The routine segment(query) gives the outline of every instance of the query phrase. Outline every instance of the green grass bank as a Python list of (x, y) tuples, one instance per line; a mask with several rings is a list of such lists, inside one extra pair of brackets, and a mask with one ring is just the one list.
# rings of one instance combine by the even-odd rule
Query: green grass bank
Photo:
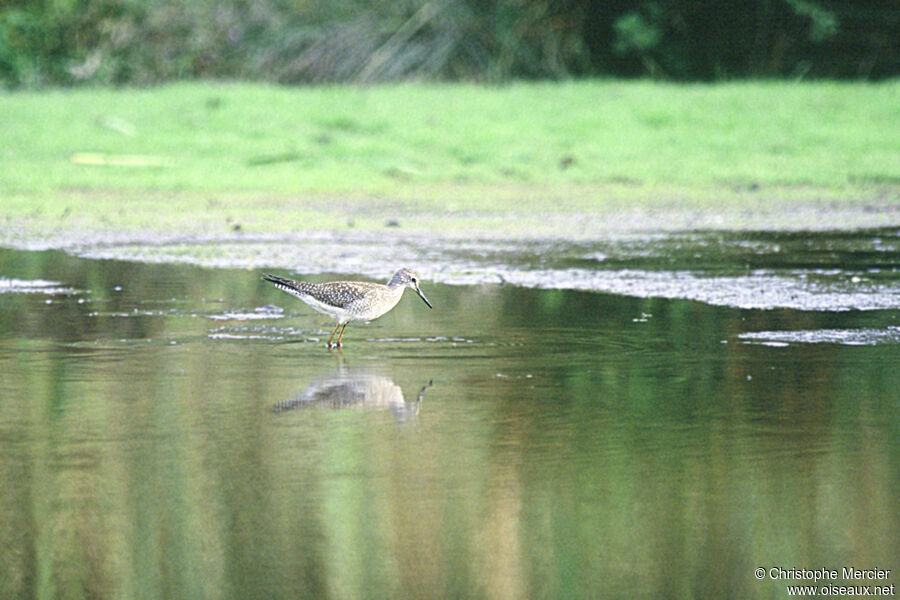
[(387, 213), (432, 226), (443, 218), (471, 223), (520, 215), (541, 220), (544, 215), (646, 213), (672, 209), (740, 214), (815, 206), (881, 210), (900, 201), (900, 81), (875, 84), (852, 83), (749, 82), (688, 85), (598, 80), (560, 83), (524, 83), (493, 87), (467, 84), (405, 84), (364, 87), (281, 87), (257, 84), (186, 83), (146, 89), (78, 89), (0, 94), (0, 216), (6, 227), (202, 231), (236, 228), (252, 231), (381, 226)]

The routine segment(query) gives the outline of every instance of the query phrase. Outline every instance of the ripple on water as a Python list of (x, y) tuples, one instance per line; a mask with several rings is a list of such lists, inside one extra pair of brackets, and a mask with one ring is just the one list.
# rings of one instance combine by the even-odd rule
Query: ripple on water
[(284, 308), (273, 305), (267, 305), (265, 306), (257, 307), (251, 310), (236, 310), (213, 314), (208, 314), (203, 316), (212, 320), (224, 320), (245, 321), (271, 319), (279, 319), (284, 317)]
[(70, 295), (79, 294), (80, 292), (72, 287), (66, 286), (59, 282), (44, 280), (26, 280), (0, 277), (0, 294), (7, 293), (43, 294), (48, 295)]
[[(301, 339), (307, 341), (311, 341), (309, 337), (310, 331), (287, 326), (283, 327), (263, 324), (255, 325), (225, 326), (215, 328), (208, 331), (207, 336), (210, 339), (227, 341), (246, 340), (256, 340), (279, 341)], [(313, 338), (316, 342), (319, 338)]]
[(768, 331), (742, 333), (736, 336), (746, 344), (757, 344), (778, 347), (788, 346), (792, 344), (814, 344), (819, 343), (838, 344), (852, 346), (867, 346), (883, 344), (900, 344), (900, 327), (890, 326), (885, 329), (870, 329), (866, 328), (852, 329), (836, 329)]

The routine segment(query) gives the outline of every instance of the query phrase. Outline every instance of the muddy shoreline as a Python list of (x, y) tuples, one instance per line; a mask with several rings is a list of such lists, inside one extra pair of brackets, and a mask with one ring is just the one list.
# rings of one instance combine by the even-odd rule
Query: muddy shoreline
[(453, 214), (439, 216), (409, 213), (386, 218), (381, 227), (279, 231), (205, 231), (197, 225), (168, 231), (55, 228), (0, 226), (0, 245), (21, 250), (60, 250), (78, 257), (155, 263), (185, 263), (211, 268), (273, 269), (297, 276), (363, 277), (380, 282), (401, 266), (412, 267), (427, 281), (451, 285), (503, 285), (539, 289), (566, 289), (636, 297), (694, 301), (742, 309), (785, 309), (810, 311), (893, 310), (900, 306), (900, 204), (860, 208), (808, 205), (775, 212), (657, 211), (527, 215), (502, 218)]
[(76, 213), (58, 218), (8, 216), (0, 221), (0, 246), (31, 250), (56, 249), (78, 253), (88, 248), (113, 248), (117, 246), (142, 244), (148, 246), (226, 242), (289, 242), (293, 240), (338, 239), (351, 245), (356, 239), (364, 243), (373, 238), (415, 239), (420, 244), (432, 240), (535, 241), (589, 241), (644, 234), (715, 230), (731, 232), (742, 231), (788, 232), (793, 231), (853, 231), (900, 226), (900, 200), (899, 196), (876, 199), (866, 203), (808, 202), (785, 201), (784, 205), (774, 209), (769, 202), (761, 209), (751, 205), (741, 209), (727, 204), (724, 209), (701, 209), (677, 206), (586, 212), (510, 211), (506, 213), (451, 211), (437, 214), (400, 208), (384, 210), (380, 216), (359, 224), (352, 216), (359, 202), (352, 202), (320, 211), (323, 218), (319, 223), (298, 229), (273, 221), (248, 226), (227, 215), (211, 215), (203, 219), (183, 219), (173, 222), (170, 215), (160, 215), (159, 226), (137, 227), (106, 220), (99, 224), (95, 218), (79, 219)]

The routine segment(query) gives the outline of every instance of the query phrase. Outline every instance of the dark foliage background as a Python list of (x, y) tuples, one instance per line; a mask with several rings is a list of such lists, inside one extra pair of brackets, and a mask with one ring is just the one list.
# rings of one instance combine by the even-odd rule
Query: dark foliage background
[(650, 76), (673, 80), (711, 80), (748, 77), (797, 77), (883, 79), (900, 74), (900, 3), (877, 0), (661, 0), (649, 1), (605, 0), (409, 0), (382, 2), (368, 0), (0, 0), (0, 82), (7, 87), (99, 83), (140, 85), (193, 77), (253, 79), (291, 83), (366, 82), (414, 79), (502, 81), (515, 78), (560, 78), (584, 76)]

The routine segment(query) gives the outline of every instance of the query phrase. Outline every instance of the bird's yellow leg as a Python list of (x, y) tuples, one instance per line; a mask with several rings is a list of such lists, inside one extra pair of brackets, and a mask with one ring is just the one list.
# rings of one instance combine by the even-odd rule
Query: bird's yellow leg
[(346, 322), (341, 329), (338, 340), (337, 345), (339, 348), (342, 344), (342, 339), (344, 331), (346, 327)]
[[(337, 332), (338, 328), (342, 325), (339, 322), (335, 327), (330, 337), (327, 345), (329, 348), (332, 347), (332, 342), (334, 337)], [(340, 340), (339, 338), (338, 345), (340, 345)], [(342, 332), (343, 334), (343, 329)]]

